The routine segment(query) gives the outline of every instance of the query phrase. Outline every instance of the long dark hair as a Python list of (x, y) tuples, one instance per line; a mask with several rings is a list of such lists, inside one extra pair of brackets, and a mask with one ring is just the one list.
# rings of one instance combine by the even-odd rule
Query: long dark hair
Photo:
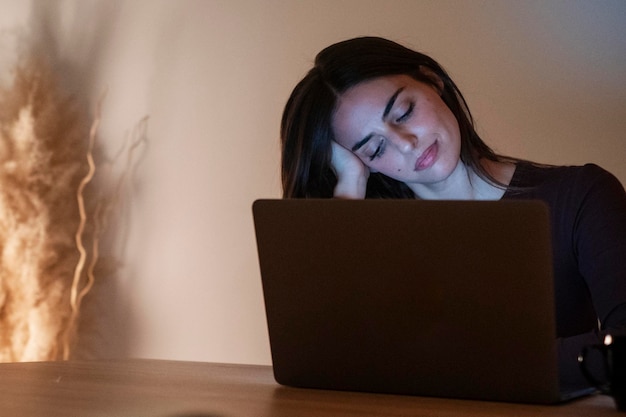
[[(282, 152), (281, 173), (284, 198), (332, 198), (337, 179), (331, 167), (331, 142), (334, 138), (332, 119), (338, 97), (350, 88), (366, 80), (383, 76), (404, 74), (440, 89), (442, 99), (455, 115), (460, 129), (461, 145), (461, 160), (481, 177), (494, 184), (501, 185), (484, 169), (479, 160), (483, 158), (494, 161), (508, 159), (498, 155), (480, 139), (474, 128), (472, 117), (464, 97), (443, 68), (434, 60), (428, 56), (386, 39), (375, 37), (360, 37), (336, 43), (322, 50), (316, 57), (314, 66), (295, 88), (286, 103), (281, 122), (281, 140)], [(414, 193), (403, 183), (379, 173), (372, 173), (368, 180), (366, 198), (415, 198)]]

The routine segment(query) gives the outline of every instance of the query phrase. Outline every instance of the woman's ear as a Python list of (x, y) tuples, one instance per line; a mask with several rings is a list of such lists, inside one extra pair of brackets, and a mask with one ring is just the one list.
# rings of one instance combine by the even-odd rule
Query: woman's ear
[(444, 83), (442, 79), (430, 68), (423, 65), (419, 66), (419, 71), (431, 81), (436, 88), (440, 96), (443, 92), (444, 88)]

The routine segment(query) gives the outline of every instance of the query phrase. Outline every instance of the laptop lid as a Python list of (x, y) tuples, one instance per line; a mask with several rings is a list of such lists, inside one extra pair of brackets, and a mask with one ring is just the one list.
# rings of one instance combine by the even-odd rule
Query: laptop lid
[(296, 199), (290, 200), (259, 200), (252, 204), (274, 372), (277, 383), (289, 386), (398, 394), (537, 403), (560, 402), (555, 329), (551, 250), (548, 208), (539, 201), (460, 201)]

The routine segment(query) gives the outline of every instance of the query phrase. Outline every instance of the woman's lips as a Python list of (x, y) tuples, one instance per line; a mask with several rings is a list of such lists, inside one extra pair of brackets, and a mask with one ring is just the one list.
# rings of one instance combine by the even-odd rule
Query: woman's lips
[(438, 152), (438, 142), (435, 142), (431, 145), (420, 155), (415, 164), (415, 171), (420, 171), (428, 168), (432, 166), (436, 160)]

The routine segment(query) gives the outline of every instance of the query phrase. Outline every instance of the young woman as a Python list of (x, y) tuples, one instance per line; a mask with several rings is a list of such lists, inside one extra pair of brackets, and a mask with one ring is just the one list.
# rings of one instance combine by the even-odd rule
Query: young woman
[(553, 238), (557, 331), (561, 349), (562, 377), (572, 382), (582, 382), (582, 377), (577, 368), (577, 356), (582, 346), (599, 342), (605, 333), (626, 333), (626, 192), (616, 177), (596, 165), (558, 167), (541, 165), (497, 154), (484, 143), (475, 131), (471, 114), (459, 89), (441, 66), (430, 57), (383, 38), (363, 37), (340, 42), (324, 49), (317, 55), (314, 66), (293, 91), (284, 110), (281, 127), (283, 197), (288, 198), (394, 198), (498, 200), (505, 199), (541, 199), (550, 206)]

